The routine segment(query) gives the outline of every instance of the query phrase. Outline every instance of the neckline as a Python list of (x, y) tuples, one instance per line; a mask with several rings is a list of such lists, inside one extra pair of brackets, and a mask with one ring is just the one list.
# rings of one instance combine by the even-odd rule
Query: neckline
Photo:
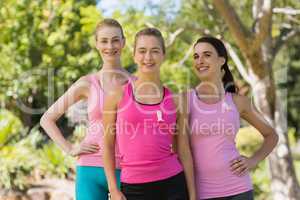
[(165, 99), (166, 89), (163, 85), (162, 88), (163, 86), (163, 94), (161, 99), (160, 102), (152, 104), (149, 104), (138, 101), (135, 97), (134, 92), (134, 82), (130, 83), (128, 83), (131, 87), (131, 92), (134, 102), (135, 102), (141, 105), (148, 106), (153, 106), (160, 105), (163, 101)]
[(216, 106), (222, 103), (226, 100), (228, 93), (229, 92), (225, 92), (224, 96), (219, 100), (217, 102), (213, 103), (207, 103), (202, 100), (198, 95), (198, 93), (196, 89), (193, 89), (194, 94), (196, 97), (198, 101), (199, 102), (204, 105), (209, 106)]

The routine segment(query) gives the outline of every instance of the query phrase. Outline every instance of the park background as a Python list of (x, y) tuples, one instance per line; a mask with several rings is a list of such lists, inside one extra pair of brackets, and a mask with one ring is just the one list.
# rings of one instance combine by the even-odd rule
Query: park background
[[(300, 178), (300, 80), (300, 2), (296, 0), (168, 0), (153, 1), (123, 0), (104, 0), (100, 1), (88, 0), (0, 0), (0, 7), (0, 200), (32, 199), (45, 200), (49, 199), (53, 200), (74, 199), (75, 159), (67, 155), (54, 145), (40, 128), (39, 120), (44, 111), (76, 80), (83, 75), (101, 69), (101, 59), (94, 46), (94, 32), (96, 23), (105, 17), (116, 18), (124, 28), (127, 43), (122, 56), (123, 66), (133, 73), (137, 70), (132, 58), (132, 46), (135, 33), (143, 27), (158, 27), (166, 38), (167, 56), (161, 70), (161, 77), (164, 83), (176, 92), (194, 85), (198, 83), (191, 70), (193, 44), (198, 37), (207, 34), (223, 39), (230, 54), (230, 67), (233, 72), (240, 94), (249, 96), (264, 116), (276, 130), (280, 138), (279, 143), (271, 155), (257, 166), (251, 173), (255, 191), (255, 200), (300, 200), (299, 182)], [(86, 114), (84, 102), (80, 102), (58, 121), (59, 126), (67, 138), (77, 144), (84, 135)], [(260, 146), (262, 139), (255, 129), (242, 122), (242, 126), (237, 138), (237, 146), (243, 154), (249, 155)]]

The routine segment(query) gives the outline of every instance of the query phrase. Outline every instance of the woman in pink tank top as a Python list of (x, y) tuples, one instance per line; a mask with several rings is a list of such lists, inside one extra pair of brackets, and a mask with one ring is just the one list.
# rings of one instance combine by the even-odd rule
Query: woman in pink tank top
[[(124, 84), (130, 76), (128, 72), (122, 68), (120, 58), (122, 50), (125, 44), (125, 39), (121, 25), (115, 19), (105, 19), (98, 23), (95, 34), (96, 43), (96, 47), (100, 54), (103, 62), (102, 69), (96, 73), (87, 75), (82, 77), (73, 84), (44, 114), (41, 119), (41, 125), (54, 142), (70, 155), (78, 157), (76, 171), (76, 200), (104, 200), (108, 199), (108, 191), (106, 179), (104, 172), (102, 159), (103, 147), (102, 106), (103, 107), (104, 96), (116, 86)], [(88, 124), (86, 136), (79, 145), (75, 145), (71, 144), (64, 138), (56, 124), (56, 120), (71, 106), (81, 100), (87, 100), (88, 113)], [(117, 177), (120, 177), (119, 162), (119, 154), (116, 152), (116, 167), (118, 168), (115, 172)]]
[[(225, 46), (220, 40), (213, 37), (203, 37), (198, 39), (194, 46), (194, 63), (193, 70), (201, 82), (196, 88), (187, 92), (189, 107), (189, 122), (190, 138), (194, 164), (196, 181), (197, 199), (248, 200), (253, 199), (252, 186), (249, 174), (248, 172), (269, 154), (273, 149), (277, 143), (278, 137), (275, 132), (261, 116), (247, 97), (241, 96), (237, 94), (232, 75), (227, 64), (228, 58)], [(247, 121), (261, 133), (264, 138), (263, 146), (258, 150), (250, 157), (241, 156), (235, 146), (235, 137), (240, 125), (240, 117)]]
[[(134, 54), (134, 59), (138, 67), (138, 76), (137, 80), (129, 83), (115, 91), (113, 94), (106, 97), (103, 112), (103, 123), (105, 131), (104, 142), (104, 166), (109, 185), (112, 200), (180, 200), (195, 199), (194, 181), (192, 159), (189, 145), (188, 136), (183, 127), (183, 112), (177, 108), (178, 102), (173, 96), (170, 90), (162, 85), (160, 78), (160, 66), (163, 61), (165, 54), (165, 50), (164, 41), (160, 31), (154, 28), (147, 28), (138, 32), (135, 37)], [(115, 166), (114, 151), (116, 142), (120, 150), (121, 182), (121, 191), (117, 188), (116, 179), (114, 173)], [(178, 154), (174, 152), (172, 147), (173, 139), (178, 146), (177, 150)], [(178, 123), (178, 130), (175, 138), (176, 120)]]

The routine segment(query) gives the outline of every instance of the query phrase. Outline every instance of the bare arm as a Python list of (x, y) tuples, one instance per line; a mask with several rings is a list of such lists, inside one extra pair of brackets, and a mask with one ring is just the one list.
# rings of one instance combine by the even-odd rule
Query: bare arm
[[(72, 146), (63, 136), (56, 124), (56, 122), (66, 111), (70, 106), (82, 99), (88, 98), (88, 91), (89, 83), (86, 76), (84, 76), (77, 81), (73, 84), (71, 86), (49, 109), (45, 112), (41, 118), (40, 123), (42, 127), (53, 141), (66, 152), (75, 155), (79, 153), (77, 149), (76, 152), (71, 152), (74, 150)], [(89, 146), (85, 146), (83, 152), (89, 153), (96, 152), (98, 149), (97, 145), (91, 145)]]
[(185, 93), (175, 98), (175, 101), (177, 105), (177, 111), (178, 109), (177, 116), (178, 116), (177, 121), (178, 132), (176, 137), (177, 151), (179, 158), (183, 166), (187, 184), (189, 195), (189, 199), (192, 200), (196, 200), (196, 192), (195, 187), (194, 170), (193, 161), (191, 151), (190, 149), (189, 136), (187, 128), (188, 123), (187, 106), (187, 102), (186, 93)]
[(266, 120), (263, 119), (261, 114), (257, 110), (255, 107), (247, 97), (235, 95), (233, 97), (236, 104), (240, 113), (241, 117), (254, 127), (260, 132), (264, 139), (262, 146), (249, 158), (242, 157), (240, 160), (236, 159), (232, 161), (231, 166), (233, 172), (238, 175), (242, 175), (246, 171), (254, 167), (261, 161), (269, 155), (276, 145), (278, 141), (278, 136), (273, 128), (268, 124)]
[(123, 195), (119, 190), (115, 174), (115, 145), (116, 129), (117, 107), (120, 100), (122, 96), (122, 91), (120, 87), (113, 92), (105, 97), (103, 111), (103, 116), (104, 138), (104, 155), (103, 153), (104, 167), (106, 176), (108, 184), (108, 187), (111, 194), (111, 199), (114, 200), (121, 200), (126, 198)]

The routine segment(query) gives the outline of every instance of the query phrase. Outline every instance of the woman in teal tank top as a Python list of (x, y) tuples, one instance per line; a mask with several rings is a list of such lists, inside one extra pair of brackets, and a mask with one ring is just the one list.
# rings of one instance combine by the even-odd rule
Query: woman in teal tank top
[[(122, 27), (115, 19), (105, 19), (98, 23), (95, 33), (96, 47), (103, 61), (102, 69), (96, 73), (83, 76), (72, 85), (44, 114), (41, 119), (40, 123), (46, 132), (54, 142), (70, 155), (78, 157), (76, 171), (76, 200), (108, 200), (108, 190), (106, 178), (104, 172), (102, 160), (103, 145), (102, 138), (102, 113), (103, 97), (106, 92), (111, 91), (117, 85), (121, 85), (125, 83), (130, 75), (127, 71), (122, 68), (120, 58), (122, 49), (125, 45), (125, 39)], [(88, 127), (86, 136), (80, 145), (74, 145), (68, 142), (63, 136), (56, 124), (57, 119), (61, 117), (69, 107), (81, 100), (87, 100), (88, 104)], [(117, 180), (118, 187), (120, 183), (120, 170), (117, 165), (115, 173)]]

